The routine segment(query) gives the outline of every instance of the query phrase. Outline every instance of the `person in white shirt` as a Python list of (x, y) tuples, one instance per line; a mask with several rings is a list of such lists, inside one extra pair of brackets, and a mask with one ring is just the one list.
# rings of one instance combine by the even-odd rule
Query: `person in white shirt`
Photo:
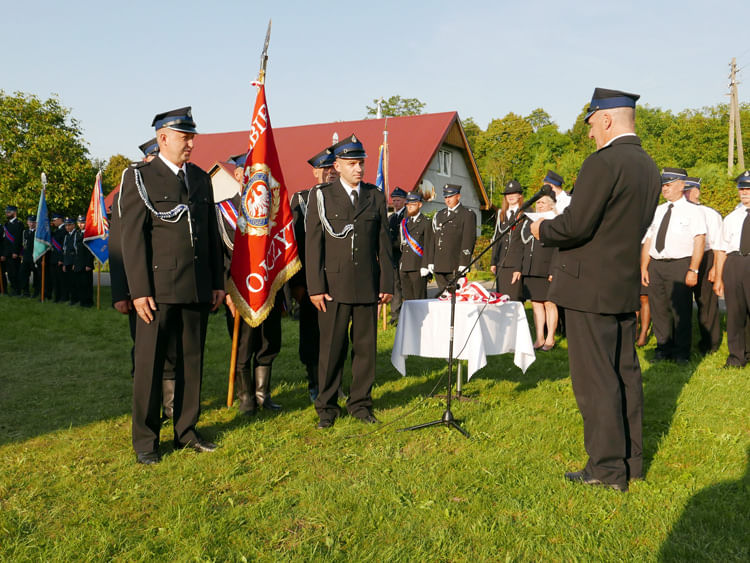
[(555, 194), (555, 210), (557, 214), (561, 214), (566, 207), (570, 204), (571, 197), (568, 193), (564, 191), (562, 187), (564, 183), (562, 176), (551, 170), (548, 170), (543, 182), (544, 185), (549, 185)]
[(707, 230), (704, 255), (699, 268), (698, 283), (691, 289), (697, 306), (700, 337), (698, 344), (699, 352), (703, 355), (716, 352), (721, 344), (722, 338), (718, 301), (718, 297), (713, 290), (713, 285), (716, 271), (715, 264), (722, 227), (722, 215), (717, 211), (700, 203), (701, 190), (701, 178), (689, 177), (684, 182), (683, 195), (688, 201), (697, 205), (704, 214)]
[(714, 290), (718, 296), (724, 294), (727, 310), (727, 340), (729, 352), (724, 368), (744, 367), (750, 359), (750, 349), (747, 344), (746, 332), (750, 310), (750, 171), (745, 171), (736, 179), (739, 196), (742, 207), (738, 207), (724, 218), (720, 243), (720, 251), (717, 256), (716, 280), (714, 284)]
[(662, 172), (662, 194), (667, 201), (657, 207), (653, 220), (643, 240), (641, 259), (641, 276), (643, 285), (647, 286), (652, 317), (653, 332), (658, 341), (654, 361), (669, 360), (684, 364), (689, 361), (692, 336), (692, 289), (698, 282), (699, 267), (703, 256), (706, 234), (705, 218), (702, 211), (683, 197), (682, 191), (687, 174), (683, 168), (664, 168)]

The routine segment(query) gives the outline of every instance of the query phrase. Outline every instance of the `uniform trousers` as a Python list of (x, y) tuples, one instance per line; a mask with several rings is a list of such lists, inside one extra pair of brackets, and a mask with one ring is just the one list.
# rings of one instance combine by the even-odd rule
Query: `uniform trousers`
[(657, 351), (666, 357), (681, 360), (689, 360), (692, 336), (692, 289), (685, 284), (685, 279), (690, 263), (690, 257), (672, 260), (651, 260), (648, 267), (649, 276), (648, 297), (651, 310), (653, 331), (657, 341)]
[(722, 336), (720, 328), (719, 298), (713, 290), (713, 282), (708, 281), (708, 274), (714, 263), (714, 252), (710, 250), (704, 253), (699, 270), (697, 285), (691, 289), (697, 305), (699, 330), (700, 334), (699, 351), (703, 354), (717, 351), (721, 344)]
[(509, 295), (511, 301), (523, 301), (523, 285), (520, 279), (513, 283), (511, 283), (514, 270), (513, 268), (501, 268), (503, 267), (497, 269), (497, 288), (498, 292)]
[(726, 325), (729, 355), (726, 364), (733, 366), (746, 366), (748, 354), (746, 337), (748, 318), (750, 311), (750, 256), (743, 256), (733, 253), (729, 253), (725, 262), (723, 277), (725, 298), (727, 311)]
[(65, 273), (63, 271), (62, 266), (56, 264), (50, 265), (51, 287), (54, 291), (54, 301), (59, 302), (66, 301), (68, 297), (65, 292), (65, 281), (64, 277)]
[(445, 290), (449, 283), (453, 278), (455, 274), (454, 272), (435, 272), (434, 275), (435, 281), (437, 285), (438, 290), (436, 296), (440, 296)]
[(401, 287), (403, 300), (426, 299), (427, 278), (421, 276), (419, 271), (405, 271), (401, 270), (400, 275)]
[(89, 307), (93, 305), (93, 270), (87, 271), (85, 269), (81, 271), (75, 271), (75, 284), (77, 301), (84, 307)]
[(300, 361), (306, 366), (312, 368), (317, 367), (319, 359), (320, 343), (320, 333), (318, 323), (318, 312), (306, 293), (300, 302), (299, 317), (299, 347), (298, 349)]
[(398, 268), (399, 260), (394, 257), (396, 260), (396, 266), (394, 269), (394, 292), (390, 303), (391, 311), (391, 322), (397, 323), (399, 318), (400, 310), (403, 299), (401, 281)]
[(8, 286), (6, 286), (6, 292), (10, 295), (21, 295), (21, 277), (20, 273), (21, 269), (21, 257), (13, 258), (9, 255), (3, 263), (3, 269), (7, 274)]
[(199, 439), (195, 428), (200, 414), (200, 396), (203, 366), (203, 358), (207, 324), (210, 307), (209, 303), (183, 304), (170, 304), (158, 303), (153, 322), (146, 324), (139, 316), (136, 322), (135, 367), (133, 386), (132, 437), (134, 451), (142, 453), (154, 451), (158, 447), (161, 422), (160, 412), (163, 370), (170, 338), (178, 338), (178, 348), (182, 353), (181, 362), (183, 369), (176, 372), (173, 427), (175, 445), (181, 446)]
[(36, 297), (39, 295), (41, 287), (41, 262), (33, 263), (29, 261), (25, 261), (21, 263), (20, 280), (20, 288), (24, 295), (28, 296), (32, 294), (30, 290), (29, 279), (33, 276), (32, 286), (33, 290), (33, 296)]
[[(177, 348), (177, 338), (173, 333), (167, 345), (162, 380), (175, 380), (176, 376), (178, 351)], [(131, 347), (131, 377), (134, 377), (135, 367), (135, 350), (136, 330), (138, 315), (133, 307), (128, 313), (130, 334), (133, 344)]]
[(315, 408), (321, 420), (333, 420), (339, 413), (337, 399), (348, 349), (349, 327), (351, 321), (352, 359), (352, 381), (347, 406), (348, 413), (356, 417), (363, 417), (370, 413), (372, 408), (371, 390), (374, 382), (377, 339), (377, 304), (350, 304), (335, 301), (326, 302), (326, 312), (317, 312), (320, 331), (320, 352), (318, 378), (319, 394), (315, 401)]
[(568, 309), (566, 313), (570, 372), (574, 394), (583, 419), (585, 448), (589, 458), (585, 468), (586, 473), (604, 482), (623, 485), (631, 478), (643, 478), (642, 449), (643, 388), (640, 366), (634, 346), (636, 331), (636, 314), (632, 313), (606, 315), (577, 311)]
[[(236, 373), (251, 373), (254, 368), (260, 366), (271, 366), (273, 361), (280, 351), (281, 347), (281, 306), (277, 302), (263, 322), (257, 327), (252, 327), (241, 318), (239, 326)], [(233, 335), (234, 318), (227, 306), (225, 310), (228, 331), (231, 339)]]

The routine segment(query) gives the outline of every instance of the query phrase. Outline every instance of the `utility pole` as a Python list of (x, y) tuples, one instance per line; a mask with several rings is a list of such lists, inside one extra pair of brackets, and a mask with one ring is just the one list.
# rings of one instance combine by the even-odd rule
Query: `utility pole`
[(734, 149), (736, 140), (738, 161), (739, 167), (744, 170), (745, 166), (744, 159), (744, 153), (742, 141), (741, 126), (737, 88), (738, 81), (736, 76), (737, 72), (736, 58), (733, 58), (730, 67), (730, 85), (729, 132), (728, 163), (728, 175), (732, 176), (734, 165)]

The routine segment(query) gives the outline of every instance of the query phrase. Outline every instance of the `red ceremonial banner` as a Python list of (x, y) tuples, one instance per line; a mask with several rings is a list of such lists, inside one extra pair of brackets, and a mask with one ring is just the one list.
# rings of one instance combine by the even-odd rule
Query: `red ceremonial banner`
[(275, 145), (266, 101), (264, 83), (257, 83), (258, 91), (250, 130), (248, 151), (242, 184), (241, 202), (235, 235), (229, 289), (233, 302), (243, 318), (252, 328), (260, 325), (273, 308), (277, 291), (301, 268), (294, 232), (292, 213)]

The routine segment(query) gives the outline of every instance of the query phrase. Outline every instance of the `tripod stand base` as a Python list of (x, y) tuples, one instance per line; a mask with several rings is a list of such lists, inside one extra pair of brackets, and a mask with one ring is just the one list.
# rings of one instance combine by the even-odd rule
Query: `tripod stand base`
[(404, 428), (398, 431), (408, 431), (421, 429), (438, 425), (442, 425), (456, 429), (468, 438), (470, 437), (469, 433), (462, 428), (454, 418), (451, 411), (448, 407), (443, 414), (441, 419)]

